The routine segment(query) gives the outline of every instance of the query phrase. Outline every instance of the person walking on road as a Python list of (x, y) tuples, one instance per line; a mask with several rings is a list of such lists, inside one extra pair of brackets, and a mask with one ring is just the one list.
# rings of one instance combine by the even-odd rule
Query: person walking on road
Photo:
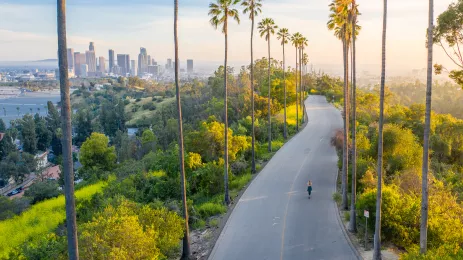
[(310, 200), (312, 189), (312, 182), (309, 180), (307, 184), (307, 189), (309, 198)]

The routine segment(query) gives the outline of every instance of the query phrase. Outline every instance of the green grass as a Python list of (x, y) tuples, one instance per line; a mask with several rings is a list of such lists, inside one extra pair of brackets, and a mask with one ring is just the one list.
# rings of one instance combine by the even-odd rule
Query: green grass
[[(43, 236), (57, 228), (62, 223), (65, 221), (65, 200), (63, 195), (58, 197), (35, 204), (31, 208), (20, 215), (10, 219), (0, 222), (0, 257), (7, 257), (10, 250), (29, 240)], [(105, 183), (101, 182), (83, 188), (75, 192), (76, 200), (81, 200), (90, 199), (95, 193), (100, 192), (105, 185)]]
[(341, 202), (342, 198), (340, 193), (336, 192), (334, 193), (333, 194), (333, 200), (339, 205)]
[(220, 203), (207, 202), (197, 207), (197, 210), (199, 214), (202, 218), (208, 218), (212, 216), (214, 216), (225, 213), (227, 210), (226, 205), (225, 207), (222, 203), (218, 204)]
[[(129, 104), (125, 107), (126, 113), (131, 115), (131, 119), (127, 122), (127, 126), (133, 126), (139, 124), (137, 123), (142, 123), (144, 118), (148, 119), (153, 118), (155, 114), (156, 114), (158, 110), (159, 112), (161, 107), (169, 104), (175, 101), (175, 98), (164, 98), (163, 102), (157, 103), (156, 101), (152, 101), (152, 97), (148, 97), (146, 98), (142, 98), (141, 101), (137, 102), (136, 103), (136, 99), (131, 99)], [(154, 102), (156, 105), (157, 109), (152, 111), (148, 110), (143, 110), (142, 108), (143, 104), (149, 103), (150, 102)], [(136, 105), (135, 104), (139, 105), (139, 108), (137, 112), (132, 112), (132, 108)]]
[(246, 186), (250, 181), (252, 179), (252, 175), (250, 173), (246, 173), (246, 174), (239, 176), (238, 176), (231, 181), (230, 185), (230, 189), (235, 190), (240, 190)]
[(219, 225), (219, 220), (216, 218), (213, 219), (209, 221), (209, 225), (212, 227), (218, 227)]

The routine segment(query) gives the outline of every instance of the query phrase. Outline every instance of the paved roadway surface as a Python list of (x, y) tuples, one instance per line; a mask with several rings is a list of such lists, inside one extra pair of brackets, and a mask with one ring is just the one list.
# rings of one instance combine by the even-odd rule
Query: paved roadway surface
[[(306, 105), (309, 121), (306, 127), (283, 147), (277, 153), (250, 185), (241, 198), (227, 222), (209, 258), (211, 260), (275, 260), (340, 259), (344, 260), (357, 259), (346, 239), (337, 218), (335, 206), (332, 196), (335, 186), (337, 155), (330, 142), (335, 130), (342, 127), (342, 120), (340, 112), (327, 102), (323, 96), (310, 96), (306, 101)], [(306, 191), (306, 184), (309, 180), (313, 181), (313, 192), (310, 201)]]

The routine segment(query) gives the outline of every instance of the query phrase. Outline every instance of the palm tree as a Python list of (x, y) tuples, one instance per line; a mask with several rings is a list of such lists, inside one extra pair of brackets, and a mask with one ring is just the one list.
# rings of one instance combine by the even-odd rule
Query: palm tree
[(373, 260), (381, 260), (381, 220), (382, 186), (383, 160), (383, 136), (384, 114), (384, 99), (385, 79), (386, 57), (386, 37), (387, 15), (387, 0), (384, 0), (383, 19), (382, 42), (382, 63), (381, 78), (380, 101), (379, 131), (378, 134), (378, 149), (377, 182), (376, 214), (375, 227), (374, 245)]
[(349, 144), (348, 140), (349, 118), (349, 86), (348, 51), (350, 40), (350, 28), (348, 25), (349, 21), (348, 14), (349, 2), (342, 0), (334, 0), (330, 5), (330, 19), (328, 22), (328, 30), (334, 30), (336, 37), (342, 41), (343, 47), (344, 75), (344, 93), (343, 116), (344, 127), (343, 150), (342, 179), (342, 208), (346, 210), (348, 209), (348, 200), (347, 196), (348, 188), (348, 156)]
[(61, 101), (62, 130), (63, 134), (62, 139), (62, 146), (63, 166), (65, 189), (66, 219), (68, 250), (69, 259), (74, 260), (79, 259), (76, 217), (74, 190), (74, 177), (72, 153), (72, 138), (70, 93), (68, 75), (67, 45), (66, 38), (66, 11), (65, 0), (57, 0), (58, 10), (57, 20), (58, 32), (58, 44), (59, 66)]
[(299, 57), (300, 62), (299, 63), (300, 69), (299, 71), (300, 75), (299, 80), (300, 78), (300, 103), (302, 111), (302, 122), (304, 122), (305, 118), (305, 107), (304, 103), (305, 87), (303, 88), (302, 80), (303, 74), (303, 69), (302, 71), (303, 66), (303, 62), (304, 50), (307, 45), (308, 47), (308, 41), (306, 37), (302, 37), (300, 40), (300, 59)]
[(261, 9), (262, 6), (261, 1), (263, 0), (244, 0), (241, 5), (244, 7), (243, 13), (245, 14), (249, 13), (249, 17), (252, 23), (251, 32), (251, 64), (250, 68), (251, 80), (251, 106), (252, 128), (252, 159), (251, 172), (254, 173), (256, 172), (255, 153), (255, 125), (254, 90), (255, 92), (254, 85), (254, 71), (253, 48), (253, 41), (255, 17), (262, 12)]
[(298, 103), (298, 50), (300, 42), (300, 40), (302, 37), (302, 35), (298, 32), (291, 36), (291, 41), (293, 45), (294, 47), (295, 45), (296, 55), (296, 64), (295, 68), (296, 84), (296, 131), (300, 130), (299, 129), (299, 119), (298, 110), (299, 112)]
[(287, 96), (286, 81), (286, 76), (285, 78), (286, 73), (285, 54), (285, 46), (288, 42), (288, 40), (290, 37), (290, 35), (287, 28), (281, 28), (277, 34), (278, 41), (279, 40), (281, 40), (281, 44), (283, 47), (283, 67), (284, 87), (284, 139), (287, 139), (287, 120), (286, 107), (287, 109), (286, 100)]
[(228, 97), (227, 81), (228, 75), (227, 59), (228, 51), (228, 18), (232, 18), (239, 24), (240, 22), (238, 10), (232, 8), (241, 1), (239, 0), (216, 0), (216, 3), (210, 3), (209, 8), (209, 16), (213, 16), (210, 20), (211, 25), (216, 29), (222, 24), (222, 32), (225, 36), (225, 47), (224, 70), (224, 87), (225, 91), (224, 104), (224, 122), (225, 126), (224, 135), (224, 176), (225, 200), (226, 205), (230, 205), (230, 200), (228, 186), (228, 103), (227, 105)]
[(259, 22), (258, 26), (259, 32), (261, 37), (264, 37), (268, 44), (268, 151), (270, 152), (272, 151), (271, 140), (272, 142), (271, 133), (271, 79), (270, 75), (271, 71), (271, 66), (270, 45), (270, 41), (271, 35), (273, 35), (278, 27), (279, 26), (275, 25), (274, 20), (270, 18), (266, 18)]
[[(178, 62), (175, 62), (175, 75), (176, 95), (178, 118), (179, 144), (179, 151), (180, 169), (182, 192), (183, 211), (184, 219), (184, 223), (185, 227), (184, 229), (183, 246), (182, 259), (189, 259), (190, 257), (189, 227), (188, 222), (189, 219), (187, 203), (186, 192), (185, 168), (184, 165), (184, 141), (183, 134), (182, 115), (181, 100), (179, 86), (179, 66)], [(178, 0), (174, 0), (174, 30), (175, 52), (175, 60), (178, 61), (178, 49), (179, 45), (178, 40)]]
[(351, 45), (352, 53), (352, 116), (352, 178), (352, 182), (351, 209), (349, 225), (348, 229), (352, 232), (357, 232), (356, 223), (356, 183), (357, 179), (356, 175), (357, 165), (357, 158), (356, 135), (356, 52), (355, 48), (356, 38), (358, 34), (360, 28), (357, 24), (357, 17), (359, 14), (358, 10), (358, 6), (354, 0), (352, 0), (352, 6), (350, 10), (350, 16), (352, 28), (352, 47)]
[(429, 18), (427, 46), (428, 50), (427, 79), (426, 104), (425, 124), (424, 133), (423, 155), (422, 176), (422, 193), (421, 212), (420, 235), (420, 253), (425, 254), (427, 250), (427, 238), (428, 216), (428, 184), (429, 140), (430, 130), (431, 112), (432, 90), (432, 84), (433, 40), (433, 23), (434, 9), (433, 0), (429, 0)]

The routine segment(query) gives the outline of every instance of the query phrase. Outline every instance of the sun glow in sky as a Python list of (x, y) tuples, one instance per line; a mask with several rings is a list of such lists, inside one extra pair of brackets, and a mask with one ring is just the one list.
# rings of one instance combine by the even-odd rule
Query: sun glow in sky
[[(114, 49), (116, 53), (130, 54), (131, 58), (136, 60), (140, 47), (146, 47), (150, 55), (163, 65), (167, 58), (173, 57), (173, 0), (67, 0), (67, 11), (68, 46), (82, 52), (87, 50), (89, 41), (95, 42), (97, 56), (108, 58), (108, 49)], [(56, 0), (0, 0), (0, 61), (34, 60), (56, 58), (57, 49), (56, 26)], [(313, 66), (340, 66), (342, 62), (342, 53), (341, 44), (326, 27), (329, 12), (328, 5), (331, 0), (263, 0), (263, 12), (256, 21), (266, 17), (273, 18), (278, 26), (288, 28), (290, 33), (299, 32), (306, 36), (309, 41), (308, 55)], [(387, 61), (389, 70), (419, 69), (426, 67), (426, 58), (425, 39), (428, 15), (428, 1), (420, 0), (388, 0)], [(180, 60), (194, 59), (197, 64), (205, 63), (218, 65), (223, 61), (224, 36), (209, 25), (208, 8), (209, 0), (180, 0), (179, 15)], [(357, 44), (357, 60), (360, 69), (378, 70), (381, 59), (381, 37), (383, 0), (357, 0), (360, 12), (359, 22), (362, 27)], [(251, 25), (247, 16), (241, 15), (241, 25), (231, 22), (229, 29), (229, 60), (233, 66), (243, 65), (249, 62), (250, 30)], [(256, 34), (255, 43), (255, 58), (266, 56), (267, 43)], [(435, 0), (435, 18), (444, 11), (453, 0)], [(436, 63), (450, 64), (449, 60), (437, 45), (434, 59)], [(281, 47), (274, 36), (272, 40), (272, 56), (278, 59), (282, 58)], [(294, 60), (293, 46), (288, 45), (287, 58), (289, 63)]]

